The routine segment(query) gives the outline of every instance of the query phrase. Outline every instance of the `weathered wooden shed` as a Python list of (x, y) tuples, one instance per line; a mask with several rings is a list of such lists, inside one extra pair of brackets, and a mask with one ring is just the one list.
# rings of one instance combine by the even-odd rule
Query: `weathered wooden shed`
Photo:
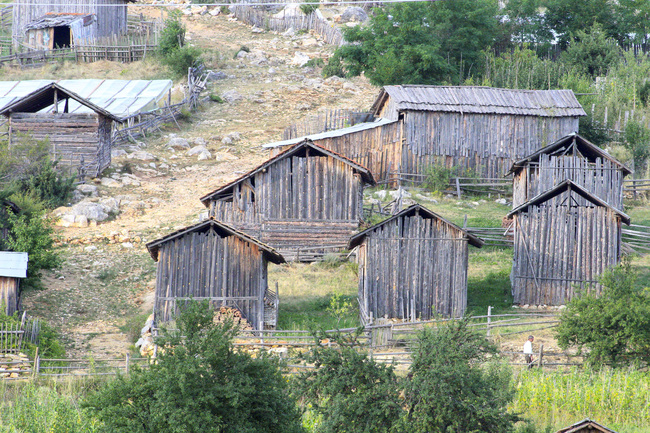
[(403, 146), (400, 160), (393, 164), (394, 170), (406, 173), (423, 174), (429, 166), (436, 164), (472, 170), (483, 177), (494, 178), (503, 176), (514, 162), (568, 134), (578, 132), (578, 119), (586, 114), (571, 90), (520, 90), (470, 86), (443, 86), (398, 85), (383, 87), (371, 110), (374, 115), (391, 120), (403, 119)]
[(75, 45), (95, 45), (97, 38), (124, 34), (127, 30), (127, 4), (136, 0), (22, 0), (13, 4), (12, 39), (15, 45), (21, 44), (30, 48), (39, 50), (68, 47)]
[(508, 216), (513, 218), (514, 234), (514, 254), (511, 275), (512, 292), (515, 304), (548, 305), (562, 305), (572, 299), (578, 290), (588, 290), (600, 293), (598, 278), (606, 269), (617, 264), (620, 260), (622, 223), (630, 224), (630, 217), (571, 180), (567, 180), (513, 209)]
[(376, 180), (385, 180), (389, 173), (398, 170), (402, 152), (402, 120), (377, 119), (371, 122), (360, 123), (350, 127), (333, 130), (298, 138), (266, 144), (262, 147), (269, 149), (272, 157), (307, 138), (316, 144), (353, 160), (367, 168), (372, 172)]
[(344, 249), (350, 236), (357, 230), (363, 217), (363, 189), (365, 184), (374, 184), (373, 177), (368, 169), (353, 161), (315, 144), (307, 139), (293, 146), (237, 179), (204, 196), (200, 200), (209, 210), (209, 215), (257, 238), (281, 252), (289, 260), (311, 261), (328, 251)]
[(623, 181), (625, 176), (631, 174), (631, 170), (602, 149), (577, 134), (570, 134), (526, 157), (514, 163), (508, 174), (513, 174), (513, 209), (567, 179), (572, 180), (617, 209), (623, 209)]
[[(111, 164), (111, 147), (113, 122), (123, 123), (121, 119), (100, 107), (55, 83), (51, 83), (1, 108), (0, 113), (9, 119), (9, 146), (26, 141), (49, 141), (52, 157), (59, 161), (60, 166), (65, 166), (75, 169), (83, 166), (88, 175), (96, 176)], [(70, 99), (91, 109), (91, 113), (71, 113), (68, 109)]]
[(593, 420), (587, 418), (574, 424), (570, 426), (560, 429), (555, 433), (616, 433), (615, 431), (608, 428)]
[(16, 252), (0, 251), (0, 311), (10, 316), (20, 309), (21, 303), (20, 280), (27, 277), (28, 259), (28, 253), (24, 252)]
[(238, 309), (246, 320), (256, 329), (277, 326), (278, 294), (269, 290), (267, 276), (267, 265), (269, 261), (277, 264), (284, 263), (284, 258), (273, 249), (244, 233), (213, 219), (209, 219), (198, 224), (177, 231), (147, 244), (148, 251), (157, 264), (155, 299), (155, 313), (157, 321), (167, 321), (174, 317), (182, 303), (188, 300), (207, 300), (215, 307), (225, 306)]
[(374, 318), (429, 319), (438, 314), (449, 317), (458, 317), (464, 314), (467, 303), (468, 244), (479, 248), (483, 245), (483, 241), (431, 211), (417, 204), (402, 211), (380, 223), (351, 237), (349, 247), (358, 247), (357, 256), (359, 267), (359, 301), (364, 321), (370, 321)]

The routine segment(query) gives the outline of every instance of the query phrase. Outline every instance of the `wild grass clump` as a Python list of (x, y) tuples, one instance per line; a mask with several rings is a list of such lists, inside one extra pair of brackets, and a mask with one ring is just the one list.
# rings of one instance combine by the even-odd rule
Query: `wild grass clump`
[(634, 426), (641, 431), (646, 431), (650, 426), (650, 406), (647, 401), (650, 394), (650, 375), (647, 371), (603, 369), (599, 370), (574, 370), (567, 372), (540, 370), (521, 370), (516, 378), (517, 393), (510, 410), (523, 414), (538, 426), (553, 426), (553, 431), (560, 426), (564, 427), (588, 417), (617, 430), (623, 426)]

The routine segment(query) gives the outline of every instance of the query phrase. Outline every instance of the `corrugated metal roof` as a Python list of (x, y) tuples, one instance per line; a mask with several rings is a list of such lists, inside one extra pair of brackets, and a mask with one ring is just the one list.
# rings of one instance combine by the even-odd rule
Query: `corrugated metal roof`
[(369, 122), (361, 123), (348, 127), (324, 132), (287, 140), (265, 144), (261, 147), (265, 148), (271, 148), (280, 147), (297, 144), (307, 139), (314, 141), (324, 139), (338, 137), (378, 127), (397, 122), (396, 120), (392, 120), (379, 118), (373, 122)]
[[(118, 117), (123, 117), (153, 110), (159, 107), (159, 102), (165, 97), (173, 84), (171, 80), (116, 80), (82, 79), (80, 80), (39, 80), (17, 81), (0, 81), (0, 107), (4, 107), (53, 82), (86, 100)], [(69, 112), (84, 113), (89, 113), (93, 111), (86, 106), (75, 101), (70, 101)]]
[(571, 90), (529, 90), (503, 89), (475, 86), (437, 86), (397, 85), (384, 87), (374, 104), (371, 111), (376, 114), (386, 102), (389, 95), (398, 111), (408, 110), (455, 112), (482, 114), (496, 114), (527, 115), (551, 117), (578, 116), (587, 115)]
[(26, 275), (28, 263), (28, 253), (24, 252), (12, 252), (0, 251), (0, 277), (26, 278)]

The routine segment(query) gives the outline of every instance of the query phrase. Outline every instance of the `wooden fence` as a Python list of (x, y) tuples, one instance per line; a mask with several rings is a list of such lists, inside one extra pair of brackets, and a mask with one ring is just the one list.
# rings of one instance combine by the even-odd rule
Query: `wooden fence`
[(630, 197), (636, 200), (641, 197), (650, 195), (650, 179), (625, 179), (623, 185), (623, 191), (626, 197)]
[(284, 32), (292, 28), (296, 31), (302, 30), (313, 31), (327, 43), (332, 45), (339, 46), (344, 43), (343, 35), (339, 29), (332, 23), (318, 17), (316, 13), (294, 17), (275, 18), (267, 11), (262, 10), (251, 4), (251, 6), (231, 6), (231, 10), (237, 19), (251, 25), (267, 30), (279, 32)]

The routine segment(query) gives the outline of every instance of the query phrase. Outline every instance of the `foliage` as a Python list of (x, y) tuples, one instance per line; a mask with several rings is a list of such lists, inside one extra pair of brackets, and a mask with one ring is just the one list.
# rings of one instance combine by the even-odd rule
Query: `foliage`
[(458, 0), (451, 2), (400, 3), (376, 9), (367, 26), (357, 26), (345, 29), (344, 35), (349, 44), (339, 47), (336, 52), (342, 62), (347, 75), (358, 75), (363, 72), (374, 85), (418, 83), (423, 84), (459, 83), (479, 67), (480, 53), (493, 43), (498, 23), (496, 1), (488, 0), (477, 2), (470, 0)]
[(28, 168), (21, 178), (15, 179), (13, 188), (18, 191), (24, 196), (29, 196), (37, 198), (47, 207), (51, 209), (68, 204), (70, 198), (74, 189), (75, 176), (68, 176), (56, 170), (57, 162), (52, 162), (48, 156)]
[(165, 22), (165, 26), (161, 32), (158, 51), (160, 56), (161, 62), (165, 65), (177, 76), (186, 76), (190, 67), (195, 67), (202, 63), (201, 55), (202, 51), (198, 48), (185, 45), (185, 39), (186, 29), (181, 21), (182, 13), (178, 10), (171, 10), (168, 18)]
[(219, 103), (223, 103), (225, 102), (223, 98), (220, 96), (216, 94), (213, 93), (209, 95), (210, 100), (213, 102)]
[[(39, 320), (40, 329), (39, 333), (38, 344), (39, 355), (44, 358), (53, 358), (57, 359), (65, 356), (65, 350), (59, 339), (59, 335), (54, 328), (49, 325), (43, 320)], [(22, 313), (17, 312), (10, 316), (5, 313), (3, 309), (0, 309), (0, 325), (20, 325), (22, 318)], [(24, 351), (31, 357), (35, 356), (36, 349), (36, 345), (28, 341), (23, 341)]]
[(93, 411), (106, 425), (103, 431), (136, 433), (141, 432), (218, 432), (233, 431), (245, 433), (268, 432), (302, 432), (295, 402), (288, 396), (287, 383), (282, 377), (277, 362), (264, 356), (253, 358), (250, 354), (235, 352), (232, 341), (237, 329), (230, 322), (215, 324), (213, 320), (214, 314), (206, 302), (190, 302), (177, 319), (178, 332), (166, 331), (158, 342), (163, 348), (158, 359), (146, 370), (136, 369), (127, 377), (119, 377), (88, 398), (84, 405)]
[(603, 424), (618, 431), (647, 431), (650, 426), (650, 407), (647, 403), (647, 397), (650, 392), (650, 376), (648, 372), (631, 369), (597, 369), (585, 368), (566, 371), (543, 369), (520, 370), (516, 378), (516, 395), (511, 408), (515, 412), (522, 413), (542, 430), (543, 426), (553, 427), (548, 430), (554, 432), (584, 418), (585, 414)]
[(320, 4), (320, 0), (305, 0), (304, 2), (300, 3), (300, 9), (305, 15), (309, 15), (313, 13), (318, 9)]
[(27, 382), (29, 383), (13, 385), (20, 389), (12, 403), (4, 406), (4, 401), (0, 403), (0, 432), (59, 433), (92, 433), (100, 431), (100, 424), (85, 411), (78, 407), (75, 396), (63, 394), (48, 386), (42, 386), (35, 382)]
[(335, 293), (331, 296), (329, 304), (326, 310), (330, 315), (336, 318), (338, 327), (342, 319), (349, 315), (354, 311), (354, 307), (355, 305), (354, 300), (349, 297), (345, 296), (340, 293)]
[(41, 280), (41, 271), (45, 269), (53, 269), (59, 266), (61, 261), (57, 253), (53, 250), (54, 242), (54, 232), (52, 220), (47, 218), (44, 212), (36, 212), (30, 215), (25, 213), (17, 215), (7, 211), (7, 216), (9, 223), (9, 236), (4, 245), (10, 250), (20, 252), (27, 252), (29, 256), (29, 262), (26, 279), (21, 282), (22, 287), (39, 289), (43, 288)]
[(629, 120), (625, 127), (624, 134), (624, 139), (623, 146), (630, 150), (634, 161), (634, 165), (636, 173), (644, 173), (647, 161), (650, 156), (650, 129), (641, 123), (635, 120)]
[(620, 50), (613, 39), (607, 37), (601, 25), (596, 23), (587, 31), (580, 30), (576, 32), (576, 37), (572, 38), (568, 48), (563, 54), (563, 61), (578, 73), (592, 77), (603, 75), (608, 71), (610, 67), (620, 62), (621, 54)]
[(496, 347), (483, 336), (471, 331), (466, 320), (450, 322), (437, 328), (427, 328), (419, 334), (417, 346), (412, 356), (412, 363), (407, 381), (404, 388), (406, 414), (402, 420), (403, 430), (415, 433), (478, 432), (509, 432), (519, 417), (507, 411), (507, 406), (514, 396), (514, 390), (511, 384), (511, 372), (503, 365), (492, 361), (497, 351)]
[(326, 78), (334, 76), (342, 77), (346, 77), (346, 73), (343, 68), (343, 63), (340, 52), (336, 51), (328, 60), (322, 71), (322, 75)]
[(543, 27), (547, 35), (555, 34), (559, 45), (564, 48), (569, 45), (571, 37), (576, 35), (586, 27), (596, 23), (600, 25), (608, 37), (621, 41), (623, 37), (621, 29), (616, 20), (616, 13), (609, 0), (585, 0), (578, 2), (571, 0), (541, 0), (540, 5), (545, 7), (543, 22)]
[[(307, 370), (294, 381), (294, 392), (300, 398), (303, 405), (319, 415), (313, 429), (313, 433), (336, 433), (343, 432), (376, 433), (389, 432), (402, 413), (399, 395), (399, 383), (392, 366), (377, 363), (366, 354), (358, 352), (355, 348), (339, 336), (338, 340), (344, 344), (340, 350), (319, 345), (315, 345), (308, 354), (304, 355), (305, 362), (312, 363), (319, 368)], [(326, 336), (330, 338), (337, 338), (333, 336)]]
[(172, 10), (169, 11), (169, 15), (164, 24), (164, 28), (161, 30), (159, 38), (159, 52), (164, 58), (185, 45), (185, 39), (186, 29), (181, 20), (182, 14), (180, 10)]
[(454, 174), (454, 170), (440, 165), (432, 165), (425, 170), (425, 179), (422, 185), (427, 190), (434, 192), (443, 192), (449, 188), (451, 178)]
[(647, 289), (642, 289), (636, 285), (636, 275), (632, 270), (629, 258), (625, 258), (620, 265), (604, 273), (601, 277), (602, 293), (598, 297), (593, 290), (582, 294), (569, 302), (566, 309), (562, 312), (556, 335), (559, 346), (564, 349), (574, 346), (581, 350), (586, 348), (586, 362), (595, 365), (609, 364), (616, 366), (635, 364), (646, 365), (650, 362), (650, 297)]

